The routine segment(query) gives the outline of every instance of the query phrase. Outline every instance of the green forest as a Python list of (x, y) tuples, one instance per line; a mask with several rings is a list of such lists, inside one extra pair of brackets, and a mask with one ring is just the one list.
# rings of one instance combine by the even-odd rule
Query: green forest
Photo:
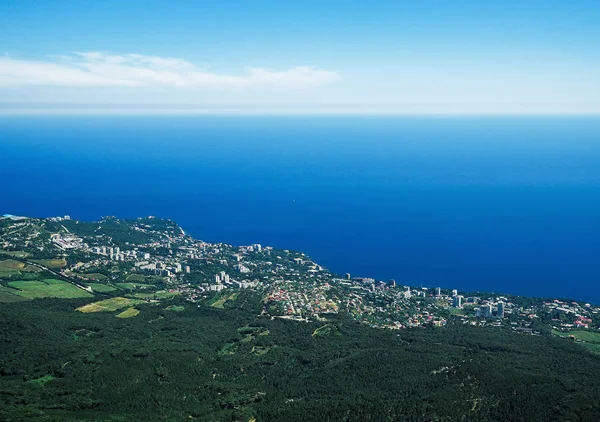
[(164, 420), (235, 421), (334, 421), (596, 421), (600, 420), (600, 357), (567, 339), (519, 334), (509, 330), (452, 324), (446, 327), (399, 330), (372, 329), (341, 314), (315, 324), (258, 316), (261, 296), (245, 291), (221, 308), (174, 299), (167, 302), (135, 304), (140, 313), (131, 318), (116, 318), (114, 312), (75, 312), (94, 299), (44, 299), (0, 305), (0, 421), (94, 420), (99, 421)]

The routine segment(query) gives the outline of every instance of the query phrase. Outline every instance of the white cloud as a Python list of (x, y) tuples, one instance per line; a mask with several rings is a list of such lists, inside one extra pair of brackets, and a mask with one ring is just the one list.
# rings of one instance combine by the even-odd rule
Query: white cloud
[(53, 60), (39, 61), (16, 59), (9, 57), (0, 57), (0, 86), (31, 86), (102, 87), (106, 86), (141, 87), (146, 86), (233, 89), (266, 89), (273, 88), (287, 90), (305, 89), (331, 83), (341, 79), (338, 73), (307, 66), (296, 67), (288, 70), (278, 71), (260, 68), (247, 68), (243, 75), (225, 75), (204, 71), (186, 60), (136, 54), (112, 55), (101, 52), (81, 52), (68, 56), (61, 56)]

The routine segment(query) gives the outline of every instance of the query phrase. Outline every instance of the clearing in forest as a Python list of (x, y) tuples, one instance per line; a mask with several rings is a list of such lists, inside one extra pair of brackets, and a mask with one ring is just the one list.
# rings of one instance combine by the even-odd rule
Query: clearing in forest
[(115, 316), (118, 318), (130, 318), (135, 316), (139, 314), (140, 312), (139, 310), (133, 307), (131, 307), (120, 313)]
[(76, 310), (84, 313), (97, 312), (113, 312), (117, 310), (133, 306), (140, 303), (142, 303), (145, 301), (135, 299), (120, 297), (116, 297), (97, 302), (91, 303), (78, 308)]
[(211, 303), (209, 302), (211, 307), (222, 309), (224, 309), (224, 305), (226, 301), (232, 300), (232, 301), (236, 299), (238, 295), (238, 293), (232, 293), (232, 294), (220, 296), (217, 296), (215, 301)]

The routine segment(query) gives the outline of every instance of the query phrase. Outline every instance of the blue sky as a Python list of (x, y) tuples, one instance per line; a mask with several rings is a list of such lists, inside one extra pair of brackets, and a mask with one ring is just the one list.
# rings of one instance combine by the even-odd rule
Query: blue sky
[(276, 112), (460, 113), (600, 113), (600, 0), (490, 1), (314, 1), (292, 2), (270, 1), (61, 1), (47, 2), (22, 0), (0, 2), (0, 100), (3, 110), (44, 109), (174, 110), (189, 109)]

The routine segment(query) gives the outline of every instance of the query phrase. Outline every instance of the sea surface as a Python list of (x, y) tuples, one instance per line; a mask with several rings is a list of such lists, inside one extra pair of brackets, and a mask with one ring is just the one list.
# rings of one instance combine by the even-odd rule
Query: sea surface
[(566, 297), (600, 303), (600, 117), (293, 117), (21, 116), (0, 118), (0, 213), (43, 217), (68, 214), (77, 219), (96, 220), (108, 214), (124, 218), (152, 215), (174, 219), (192, 236), (208, 241), (240, 245), (254, 243), (302, 251), (332, 271), (419, 286), (453, 288), (465, 291), (489, 291), (548, 297)]

